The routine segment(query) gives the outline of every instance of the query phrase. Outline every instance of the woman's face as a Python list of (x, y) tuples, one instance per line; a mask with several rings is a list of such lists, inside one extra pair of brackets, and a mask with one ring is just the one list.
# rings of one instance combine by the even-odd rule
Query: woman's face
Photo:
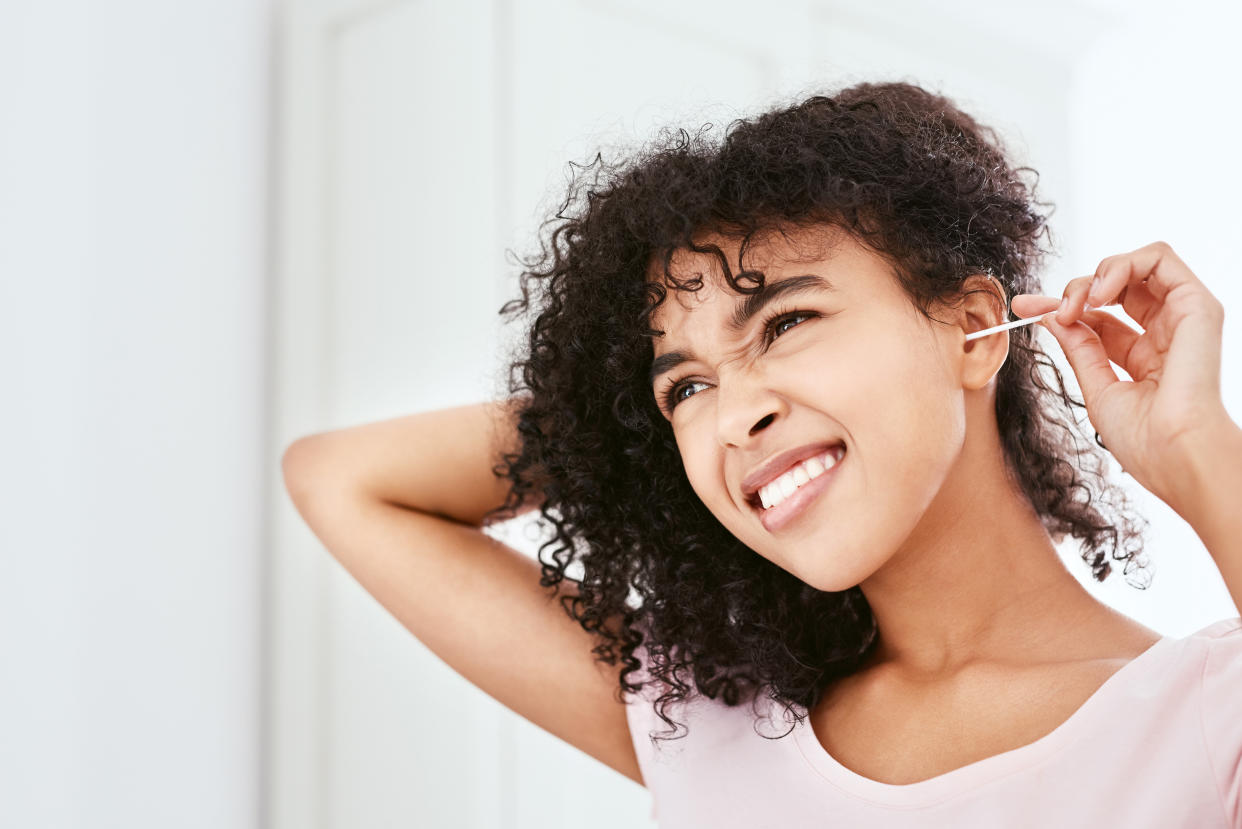
[[(764, 304), (728, 289), (712, 256), (679, 250), (671, 272), (683, 280), (701, 272), (705, 285), (697, 292), (670, 291), (651, 319), (654, 328), (667, 332), (654, 340), (653, 393), (672, 426), (690, 485), (716, 518), (747, 546), (820, 590), (842, 590), (861, 583), (907, 541), (920, 523), (962, 450), (967, 427), (958, 359), (963, 332), (958, 326), (932, 324), (910, 303), (888, 262), (843, 232), (808, 247), (817, 237), (791, 232), (796, 247), (778, 235), (751, 242), (744, 265), (765, 272)], [(713, 235), (704, 239), (720, 246), (737, 273), (737, 242)], [(752, 495), (755, 485), (777, 484)], [(760, 501), (780, 501), (766, 510)]]

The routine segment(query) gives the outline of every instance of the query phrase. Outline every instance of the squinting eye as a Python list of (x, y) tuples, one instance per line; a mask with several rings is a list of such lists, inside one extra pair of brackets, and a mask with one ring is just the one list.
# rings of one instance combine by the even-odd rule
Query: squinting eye
[[(790, 329), (803, 321), (820, 316), (816, 311), (793, 311), (791, 312), (778, 312), (763, 323), (762, 330), (767, 342), (781, 336)], [(696, 385), (707, 385), (701, 381), (680, 381), (672, 384), (664, 394), (664, 402), (665, 410), (671, 414), (678, 404), (694, 395), (683, 395), (682, 392)]]
[(794, 326), (799, 321), (810, 318), (817, 315), (811, 312), (797, 311), (778, 317), (768, 324), (767, 331), (772, 338), (778, 337)]
[(665, 405), (667, 410), (671, 412), (677, 404), (688, 398), (680, 393), (695, 385), (706, 385), (700, 381), (685, 381), (673, 384), (666, 393), (665, 398)]

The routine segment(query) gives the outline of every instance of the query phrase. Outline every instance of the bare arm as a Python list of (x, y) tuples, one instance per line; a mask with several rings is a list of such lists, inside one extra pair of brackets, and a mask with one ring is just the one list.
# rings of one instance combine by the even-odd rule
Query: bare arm
[[(488, 510), (503, 503), (509, 486), (490, 471), (502, 452), (516, 446), (507, 403), (487, 403), (423, 413), (300, 438), (286, 450), (282, 463), (286, 487), (301, 516), (339, 563), (413, 635), (460, 675), (524, 718), (636, 782), (643, 783), (623, 704), (618, 698), (620, 668), (605, 665), (594, 657), (595, 637), (565, 613), (556, 597), (540, 586), (540, 563), (484, 533), (477, 523)], [(565, 582), (558, 595), (575, 591), (573, 582)]]
[[(504, 502), (510, 483), (490, 471), (501, 459), (501, 454), (518, 448), (511, 400), (501, 400), (419, 413), (303, 437), (288, 448), (285, 463), (299, 463), (307, 474), (347, 482), (377, 500), (472, 526), (479, 526), (485, 513)], [(530, 511), (537, 503), (527, 501), (517, 512)]]

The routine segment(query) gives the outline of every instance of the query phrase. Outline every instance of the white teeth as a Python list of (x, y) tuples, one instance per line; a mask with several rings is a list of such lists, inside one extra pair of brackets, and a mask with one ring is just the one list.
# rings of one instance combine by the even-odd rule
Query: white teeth
[(777, 485), (781, 494), (786, 497), (792, 494), (797, 488), (797, 484), (794, 482), (792, 473), (786, 473), (777, 481)]
[(818, 477), (838, 463), (836, 453), (839, 449), (835, 447), (822, 455), (811, 458), (797, 465), (776, 480), (761, 488), (759, 494), (762, 507), (766, 510), (781, 503), (799, 487)]

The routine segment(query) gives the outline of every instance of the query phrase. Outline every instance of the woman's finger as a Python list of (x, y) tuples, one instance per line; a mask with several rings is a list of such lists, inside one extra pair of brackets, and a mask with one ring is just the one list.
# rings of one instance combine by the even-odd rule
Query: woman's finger
[(1064, 300), (1056, 315), (1056, 319), (1059, 324), (1066, 327), (1071, 326), (1080, 319), (1084, 306), (1087, 302), (1092, 280), (1090, 275), (1073, 279), (1067, 284), (1063, 294)]
[[(1097, 268), (1087, 301), (1097, 307), (1115, 300), (1127, 286), (1142, 284), (1154, 299), (1157, 305), (1165, 302), (1171, 292), (1187, 289), (1207, 289), (1166, 242), (1154, 242), (1129, 253), (1106, 257)], [(1145, 320), (1125, 309), (1135, 320), (1146, 327)]]
[(1011, 299), (1010, 309), (1015, 316), (1021, 318), (1027, 318), (1040, 315), (1057, 309), (1062, 299), (1058, 298), (1037, 294), (1018, 294)]
[[(1144, 332), (1136, 329), (1112, 313), (1097, 309), (1087, 309), (1079, 320), (1089, 326), (1097, 335), (1108, 359), (1124, 369), (1131, 378), (1141, 379), (1153, 369), (1143, 361), (1142, 355), (1134, 349)], [(1015, 315), (1024, 318), (1041, 315), (1057, 309), (1060, 300), (1054, 297), (1031, 294), (1016, 295), (1011, 306)]]
[(1143, 281), (1131, 283), (1122, 288), (1117, 298), (1104, 304), (1119, 304), (1130, 318), (1134, 320), (1147, 329), (1155, 318), (1161, 304), (1154, 296)]
[(1082, 321), (1096, 333), (1109, 360), (1124, 369), (1133, 380), (1142, 380), (1153, 367), (1144, 364), (1135, 348), (1143, 332), (1137, 330), (1111, 313), (1100, 310), (1089, 310), (1083, 314)]
[(1067, 327), (1057, 323), (1057, 315), (1048, 315), (1038, 324), (1046, 327), (1058, 340), (1076, 376), (1089, 412), (1098, 410), (1098, 402), (1109, 386), (1121, 382), (1112, 367), (1107, 353), (1099, 335), (1089, 325), (1076, 323)]
[[(1067, 296), (1055, 297), (1037, 294), (1016, 294), (1010, 302), (1010, 309), (1014, 315), (1020, 318), (1028, 318), (1059, 310), (1063, 303), (1068, 307), (1073, 305), (1073, 301), (1068, 294), (1072, 292), (1080, 302), (1086, 290), (1081, 282), (1076, 286), (1072, 283), (1066, 287)], [(1091, 277), (1081, 277), (1080, 280), (1089, 280)], [(1087, 309), (1093, 307), (1088, 305)]]

